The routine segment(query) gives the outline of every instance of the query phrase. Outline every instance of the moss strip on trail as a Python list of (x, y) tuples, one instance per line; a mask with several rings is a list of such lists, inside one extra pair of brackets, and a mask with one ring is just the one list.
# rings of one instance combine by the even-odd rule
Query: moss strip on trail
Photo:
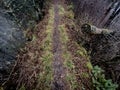
[(53, 76), (52, 78), (53, 74), (52, 65), (53, 60), (52, 45), (52, 35), (53, 31), (54, 27), (53, 29), (54, 19), (54, 9), (52, 6), (49, 10), (49, 19), (48, 24), (46, 28), (46, 37), (43, 41), (43, 45), (42, 46), (43, 50), (43, 54), (41, 58), (42, 63), (41, 68), (42, 68), (42, 72), (40, 72), (39, 77), (39, 81), (37, 89), (38, 88), (41, 90), (51, 90), (51, 83), (53, 80)]

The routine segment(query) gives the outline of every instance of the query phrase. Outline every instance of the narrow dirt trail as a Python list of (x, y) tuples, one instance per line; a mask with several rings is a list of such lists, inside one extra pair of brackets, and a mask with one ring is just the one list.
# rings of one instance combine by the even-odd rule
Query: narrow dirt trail
[(60, 22), (60, 18), (61, 18), (59, 14), (59, 6), (58, 8), (59, 5), (58, 0), (54, 0), (54, 16), (55, 14), (54, 19), (54, 24), (53, 39), (53, 56), (54, 54), (53, 59), (53, 70), (54, 74), (53, 79), (54, 77), (53, 82), (52, 90), (66, 90), (65, 76), (67, 76), (65, 74), (66, 72), (65, 68), (63, 64), (64, 61), (62, 55), (62, 51), (63, 53), (62, 48), (62, 44), (60, 38), (59, 26)]

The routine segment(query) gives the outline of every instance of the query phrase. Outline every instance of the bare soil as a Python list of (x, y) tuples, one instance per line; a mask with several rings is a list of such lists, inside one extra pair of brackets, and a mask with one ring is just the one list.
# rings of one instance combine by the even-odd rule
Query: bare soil
[(60, 22), (60, 18), (61, 18), (59, 14), (59, 10), (58, 5), (59, 5), (58, 0), (54, 0), (54, 14), (55, 12), (54, 24), (53, 39), (53, 52), (54, 56), (53, 59), (53, 63), (54, 77), (53, 75), (54, 79), (52, 89), (53, 90), (66, 90), (67, 89), (66, 86), (67, 86), (65, 80), (66, 72), (65, 68), (63, 64), (64, 61), (62, 55), (62, 47), (61, 49), (62, 45), (62, 44), (60, 40), (60, 33), (58, 29), (60, 29), (58, 27), (60, 23), (58, 22)]

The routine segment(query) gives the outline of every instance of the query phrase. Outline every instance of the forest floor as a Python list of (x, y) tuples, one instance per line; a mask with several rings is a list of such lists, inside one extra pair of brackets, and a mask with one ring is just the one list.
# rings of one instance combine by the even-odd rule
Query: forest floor
[[(73, 13), (70, 5), (68, 6), (66, 5), (64, 0), (54, 0), (52, 4), (50, 5), (48, 14), (45, 17), (36, 27), (34, 33), (32, 33), (33, 37), (33, 39), (31, 42), (27, 43), (25, 48), (21, 50), (20, 54), (18, 56), (18, 60), (17, 64), (18, 70), (13, 70), (16, 72), (11, 76), (15, 78), (15, 77), (19, 79), (14, 83), (17, 83), (17, 90), (20, 88), (20, 90), (25, 90), (22, 88), (26, 88), (26, 90), (34, 90), (32, 89), (39, 90), (88, 90), (92, 90), (91, 72), (92, 66), (89, 60), (89, 56), (88, 56), (86, 51), (82, 46), (78, 45), (75, 39), (75, 37), (77, 30), (74, 23), (74, 13)], [(17, 74), (15, 73), (19, 73), (19, 75)]]

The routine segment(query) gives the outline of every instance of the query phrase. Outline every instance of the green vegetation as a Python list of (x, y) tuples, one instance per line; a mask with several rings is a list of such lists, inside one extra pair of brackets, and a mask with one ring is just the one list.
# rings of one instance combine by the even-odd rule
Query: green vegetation
[(89, 74), (84, 72), (81, 74), (82, 79), (83, 78), (89, 78)]
[(23, 84), (19, 90), (26, 90)]
[(117, 84), (113, 84), (112, 81), (113, 80), (107, 80), (105, 79), (105, 75), (102, 73), (105, 71), (100, 68), (101, 67), (95, 66), (92, 71), (92, 79), (95, 90), (117, 90), (115, 89), (119, 86)]
[(65, 14), (66, 17), (70, 19), (74, 19), (74, 15), (75, 17), (73, 10), (73, 5), (72, 4), (68, 6), (67, 7), (67, 12)]
[(70, 90), (75, 90), (76, 86), (77, 88), (77, 83), (75, 73), (74, 69), (75, 70), (74, 62), (73, 64), (72, 58), (70, 53), (67, 49), (67, 44), (69, 40), (66, 30), (65, 25), (60, 25), (59, 28), (61, 36), (61, 40), (63, 45), (62, 48), (64, 50), (63, 55), (64, 60), (65, 58), (64, 65), (67, 69), (68, 71), (67, 70), (67, 74), (66, 78), (69, 84), (70, 88)]
[(90, 71), (91, 69), (92, 71), (93, 67), (90, 61), (89, 62), (88, 61), (86, 65)]
[[(62, 25), (59, 25), (60, 36), (61, 38), (60, 39), (62, 43), (62, 47), (63, 53), (62, 55), (64, 59), (64, 65), (67, 69), (67, 72), (66, 79), (69, 85), (70, 89), (71, 90), (75, 90), (77, 87), (77, 83), (75, 73), (75, 68), (74, 63), (73, 63), (71, 54), (67, 49), (67, 43), (69, 42), (69, 38), (66, 31), (67, 30), (65, 26), (65, 24), (60, 24)], [(59, 13), (63, 18), (65, 16), (66, 12), (63, 6), (60, 5), (59, 8)]]
[(3, 87), (0, 87), (0, 90), (4, 90)]
[(50, 7), (49, 14), (49, 19), (48, 24), (46, 28), (46, 35), (47, 35), (45, 39), (43, 40), (43, 44), (41, 48), (43, 48), (43, 54), (41, 58), (39, 59), (42, 61), (42, 65), (41, 66), (42, 70), (39, 75), (38, 79), (38, 83), (37, 88), (39, 88), (41, 90), (51, 90), (51, 84), (53, 80), (53, 76), (51, 75), (53, 75), (52, 66), (52, 60), (53, 56), (52, 49), (52, 33), (53, 29), (54, 17), (54, 11), (53, 6), (51, 9)]
[(60, 5), (58, 6), (59, 10), (59, 15), (64, 15), (65, 13), (64, 7), (63, 7)]

